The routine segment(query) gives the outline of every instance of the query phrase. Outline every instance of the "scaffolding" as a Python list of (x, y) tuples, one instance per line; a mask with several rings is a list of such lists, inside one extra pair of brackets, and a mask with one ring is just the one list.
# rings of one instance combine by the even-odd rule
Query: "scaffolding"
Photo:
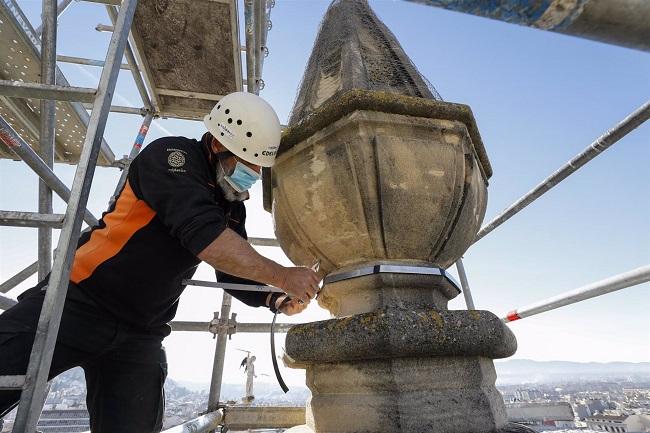
[[(22, 160), (40, 177), (38, 212), (0, 211), (0, 226), (38, 227), (38, 260), (0, 284), (0, 309), (9, 309), (17, 302), (3, 295), (37, 272), (39, 279), (51, 274), (26, 375), (0, 377), (0, 390), (21, 389), (22, 393), (13, 431), (23, 433), (35, 431), (46, 395), (48, 374), (67, 290), (69, 273), (82, 223), (94, 226), (99, 222), (86, 207), (95, 169), (98, 165), (123, 169), (112, 199), (113, 201), (125, 183), (129, 162), (139, 154), (152, 120), (159, 117), (198, 120), (225, 94), (245, 90), (258, 94), (264, 87), (262, 76), (264, 58), (268, 55), (267, 34), (271, 27), (270, 15), (274, 0), (243, 0), (245, 45), (241, 44), (237, 0), (194, 0), (190, 8), (187, 0), (177, 2), (171, 14), (184, 14), (195, 20), (218, 17), (222, 34), (210, 35), (206, 49), (222, 67), (207, 80), (200, 75), (211, 65), (203, 65), (200, 74), (181, 69), (173, 74), (160, 73), (165, 62), (183, 65), (187, 54), (184, 49), (193, 50), (191, 36), (172, 52), (155, 43), (169, 23), (162, 19), (152, 20), (153, 2), (144, 0), (85, 0), (104, 5), (112, 25), (96, 27), (112, 33), (105, 61), (56, 54), (57, 17), (71, 5), (72, 0), (43, 0), (42, 26), (34, 30), (15, 0), (1, 0), (0, 5), (0, 23), (2, 30), (0, 56), (9, 59), (0, 79), (0, 157)], [(220, 310), (210, 322), (171, 322), (173, 331), (209, 332), (217, 336), (207, 412), (167, 432), (207, 432), (221, 427), (228, 412), (231, 425), (247, 428), (292, 426), (304, 422), (304, 415), (290, 409), (275, 411), (223, 407), (219, 402), (227, 339), (235, 333), (269, 332), (271, 324), (262, 323), (238, 323), (231, 309), (231, 296), (224, 292)], [(648, 101), (592, 143), (586, 149), (557, 170), (481, 229), (474, 242), (486, 236), (650, 118), (650, 105)], [(635, 285), (650, 281), (650, 266), (644, 266), (511, 312), (502, 320), (512, 321)], [(118, 161), (103, 137), (109, 111), (144, 116), (129, 156)], [(56, 65), (56, 61), (101, 67), (102, 72), (97, 89), (70, 86)], [(142, 101), (142, 108), (110, 105), (120, 70), (130, 71)], [(77, 165), (71, 189), (67, 187), (52, 170), (54, 161)], [(475, 309), (463, 263), (460, 259), (456, 265), (468, 309)], [(186, 279), (183, 284), (230, 289), (263, 290), (257, 286), (242, 286)], [(66, 214), (53, 214), (51, 193), (55, 193), (67, 203)], [(252, 245), (279, 246), (275, 239), (250, 238)], [(54, 228), (62, 230), (52, 258), (52, 232)], [(292, 325), (276, 324), (276, 331), (287, 332)], [(245, 78), (240, 53), (245, 52)]]

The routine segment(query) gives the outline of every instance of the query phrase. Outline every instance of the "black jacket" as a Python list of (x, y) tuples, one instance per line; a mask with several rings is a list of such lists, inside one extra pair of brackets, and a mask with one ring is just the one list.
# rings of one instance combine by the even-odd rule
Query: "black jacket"
[[(200, 261), (196, 256), (228, 227), (246, 239), (245, 223), (246, 213), (244, 203), (225, 201), (220, 187), (216, 186), (215, 158), (209, 148), (210, 134), (205, 134), (201, 141), (180, 137), (166, 137), (153, 141), (132, 161), (125, 186), (110, 209), (102, 215), (99, 225), (82, 234), (71, 271), (70, 280), (82, 289), (87, 296), (119, 318), (135, 326), (146, 328), (163, 326), (175, 316), (179, 298), (184, 288), (181, 280), (192, 277)], [(257, 292), (231, 291), (232, 295), (251, 306), (264, 306), (267, 293)], [(217, 272), (217, 281), (260, 284), (224, 274)]]

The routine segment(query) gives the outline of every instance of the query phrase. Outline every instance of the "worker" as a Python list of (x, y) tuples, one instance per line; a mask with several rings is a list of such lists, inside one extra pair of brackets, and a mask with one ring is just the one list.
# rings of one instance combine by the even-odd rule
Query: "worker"
[[(163, 385), (168, 372), (162, 340), (172, 331), (169, 323), (175, 315), (179, 298), (185, 287), (182, 280), (191, 278), (201, 260), (216, 269), (218, 282), (264, 284), (281, 288), (285, 293), (242, 291), (229, 291), (233, 296), (253, 307), (266, 307), (291, 315), (301, 312), (318, 291), (320, 279), (317, 273), (307, 267), (285, 267), (257, 253), (246, 240), (244, 201), (249, 198), (249, 189), (260, 177), (261, 167), (272, 167), (277, 153), (281, 131), (277, 115), (268, 103), (254, 94), (238, 92), (223, 97), (203, 120), (207, 130), (199, 141), (182, 137), (165, 137), (153, 141), (131, 162), (126, 184), (97, 226), (81, 234), (71, 271), (67, 295), (49, 376), (53, 377), (78, 365), (84, 369), (87, 387), (87, 402), (92, 433), (145, 433), (161, 431), (164, 411)], [(47, 278), (20, 296), (18, 304), (0, 315), (0, 375), (25, 375), (40, 312), (48, 282)], [(17, 404), (21, 391), (0, 391), (0, 419)]]

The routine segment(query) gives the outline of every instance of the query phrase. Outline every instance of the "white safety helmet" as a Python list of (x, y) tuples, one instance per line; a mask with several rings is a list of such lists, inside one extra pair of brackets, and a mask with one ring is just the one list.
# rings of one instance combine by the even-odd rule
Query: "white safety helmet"
[(231, 152), (238, 157), (250, 163), (264, 167), (269, 167), (273, 166), (280, 142), (281, 134), (281, 128), (279, 120), (273, 108), (263, 99), (255, 94), (244, 92), (236, 92), (224, 96), (204, 118), (204, 123), (208, 131)]

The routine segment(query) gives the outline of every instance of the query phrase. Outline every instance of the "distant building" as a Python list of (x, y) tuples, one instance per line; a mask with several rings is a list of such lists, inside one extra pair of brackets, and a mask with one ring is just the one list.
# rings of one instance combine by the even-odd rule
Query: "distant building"
[(591, 411), (590, 411), (588, 406), (584, 404), (576, 404), (574, 408), (576, 416), (581, 420), (585, 420), (588, 417), (592, 415)]
[(594, 430), (615, 433), (643, 433), (650, 432), (650, 415), (622, 415), (618, 416), (602, 415), (594, 415), (596, 416), (587, 417), (586, 422), (588, 427)]
[(505, 391), (500, 391), (502, 395), (504, 402), (508, 403), (516, 401), (516, 396), (515, 391), (507, 390)]
[(591, 413), (592, 414), (599, 413), (603, 413), (604, 410), (608, 408), (608, 407), (602, 400), (598, 399), (590, 399), (587, 403), (587, 405)]
[(43, 433), (69, 433), (84, 432), (90, 430), (89, 419), (89, 414), (87, 410), (83, 409), (52, 409), (43, 411), (37, 425), (37, 430)]
[(524, 402), (536, 400), (543, 398), (543, 393), (536, 389), (520, 389), (515, 391), (514, 395), (516, 401), (520, 401)]
[(571, 406), (568, 402), (553, 402), (551, 403), (514, 403), (506, 404), (506, 411), (508, 420), (512, 422), (516, 422), (528, 425), (540, 425), (560, 427), (571, 427), (575, 426), (574, 419), (575, 419), (573, 410)]

